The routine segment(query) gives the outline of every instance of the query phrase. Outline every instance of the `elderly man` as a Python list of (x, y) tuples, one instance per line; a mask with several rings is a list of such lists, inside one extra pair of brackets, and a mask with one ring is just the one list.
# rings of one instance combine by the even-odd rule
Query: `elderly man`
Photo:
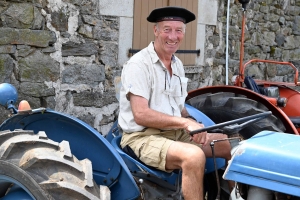
[[(154, 30), (155, 40), (142, 50), (136, 54), (124, 65), (121, 78), (122, 84), (120, 95), (120, 102), (119, 125), (123, 131), (121, 145), (123, 148), (128, 145), (134, 152), (141, 161), (148, 165), (164, 171), (171, 171), (175, 169), (182, 169), (182, 192), (186, 200), (192, 199), (199, 200), (203, 199), (203, 179), (205, 168), (206, 157), (212, 157), (211, 149), (208, 144), (211, 140), (227, 138), (222, 134), (211, 134), (203, 132), (190, 137), (189, 132), (203, 127), (203, 125), (188, 117), (189, 115), (184, 105), (187, 94), (187, 78), (185, 78), (184, 68), (182, 63), (174, 54), (178, 49), (184, 37), (185, 33), (186, 24), (195, 19), (195, 15), (186, 9), (178, 7), (164, 7), (153, 10), (147, 18), (149, 22), (155, 23), (153, 30)], [(230, 159), (230, 145), (227, 140), (216, 145), (216, 156)]]

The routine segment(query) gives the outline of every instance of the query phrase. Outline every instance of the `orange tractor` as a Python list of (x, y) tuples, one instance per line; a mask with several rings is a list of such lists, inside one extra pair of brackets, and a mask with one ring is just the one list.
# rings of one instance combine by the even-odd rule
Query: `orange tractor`
[[(272, 115), (267, 120), (258, 122), (259, 123), (247, 128), (241, 134), (246, 139), (263, 130), (279, 131), (298, 135), (300, 132), (300, 108), (298, 104), (300, 101), (300, 93), (290, 86), (299, 86), (300, 82), (298, 82), (298, 70), (292, 63), (267, 60), (254, 59), (244, 63), (244, 41), (246, 14), (246, 6), (249, 0), (238, 0), (242, 3), (243, 11), (240, 59), (239, 74), (235, 76), (234, 86), (214, 86), (201, 88), (190, 92), (186, 100), (186, 103), (197, 108), (209, 117), (216, 123), (219, 123), (266, 111), (272, 111)], [(294, 72), (294, 82), (290, 83), (286, 82), (275, 82), (264, 80), (257, 80), (245, 75), (245, 70), (251, 63), (262, 63), (275, 64), (286, 67), (292, 68)]]

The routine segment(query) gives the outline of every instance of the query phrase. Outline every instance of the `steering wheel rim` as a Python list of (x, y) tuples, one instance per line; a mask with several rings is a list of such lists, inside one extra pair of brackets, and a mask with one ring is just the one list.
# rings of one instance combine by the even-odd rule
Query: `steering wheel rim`
[[(190, 132), (189, 134), (192, 136), (195, 134), (202, 133), (200, 132), (210, 131), (216, 129), (222, 129), (223, 127), (235, 124), (238, 124), (243, 122), (248, 121), (255, 119), (262, 119), (267, 117), (271, 115), (273, 113), (270, 111), (266, 111), (268, 112), (265, 112), (253, 115), (248, 116), (238, 119), (225, 122), (221, 123), (206, 127), (200, 129), (196, 129), (196, 130)], [(254, 120), (253, 123), (255, 122)]]

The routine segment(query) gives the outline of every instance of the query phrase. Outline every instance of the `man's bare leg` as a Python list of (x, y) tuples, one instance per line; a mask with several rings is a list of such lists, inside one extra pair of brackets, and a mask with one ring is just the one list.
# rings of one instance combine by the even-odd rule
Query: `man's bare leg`
[[(217, 142), (215, 143), (214, 148), (215, 156), (221, 158), (225, 158), (226, 160), (230, 160), (231, 158), (231, 147), (229, 141), (225, 140), (227, 141)], [(210, 133), (209, 136), (209, 140), (208, 144), (202, 147), (206, 157), (212, 157), (212, 151), (210, 145), (210, 143), (214, 140), (226, 139), (228, 137), (224, 134), (216, 133)]]
[(204, 152), (198, 147), (194, 145), (186, 143), (178, 142), (173, 142), (169, 148), (167, 153), (166, 164), (166, 169), (175, 169), (182, 168), (182, 190), (185, 200), (203, 200), (203, 181), (205, 166), (206, 158)]

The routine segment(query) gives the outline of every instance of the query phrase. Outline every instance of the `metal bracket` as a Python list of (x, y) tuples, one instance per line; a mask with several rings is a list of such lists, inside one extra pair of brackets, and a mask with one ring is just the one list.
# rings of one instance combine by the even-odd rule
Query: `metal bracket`
[[(178, 50), (174, 53), (185, 54), (197, 54), (197, 56), (200, 56), (200, 49), (196, 50)], [(136, 53), (140, 51), (142, 49), (129, 49), (129, 52), (128, 57), (129, 57)]]

